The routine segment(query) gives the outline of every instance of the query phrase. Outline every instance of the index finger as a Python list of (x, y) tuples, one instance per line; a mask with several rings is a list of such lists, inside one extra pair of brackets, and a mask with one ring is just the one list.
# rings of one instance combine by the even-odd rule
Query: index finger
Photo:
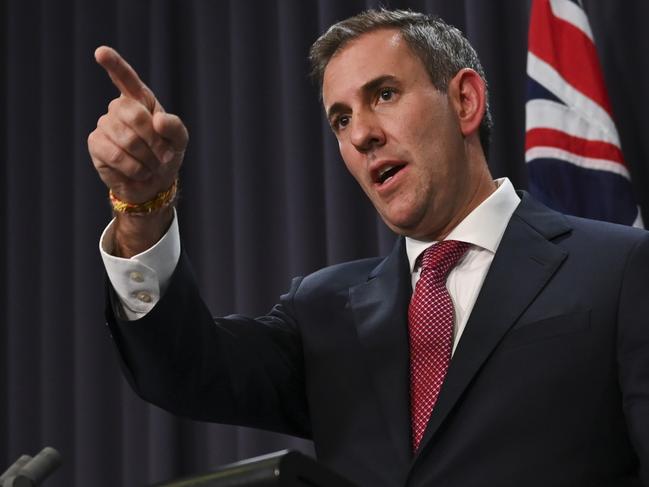
[(141, 103), (152, 113), (155, 107), (155, 97), (149, 88), (142, 82), (137, 73), (115, 50), (107, 46), (100, 46), (95, 51), (95, 58), (98, 64), (102, 66), (106, 71), (114, 84), (123, 95)]

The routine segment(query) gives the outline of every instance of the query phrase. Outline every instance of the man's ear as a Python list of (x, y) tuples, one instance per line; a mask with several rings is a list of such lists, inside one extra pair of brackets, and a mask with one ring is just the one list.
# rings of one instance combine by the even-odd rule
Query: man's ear
[(469, 135), (477, 132), (484, 116), (486, 108), (486, 86), (484, 81), (480, 75), (474, 70), (469, 68), (464, 68), (458, 72), (448, 85), (448, 94), (456, 112), (461, 131), (465, 137)]

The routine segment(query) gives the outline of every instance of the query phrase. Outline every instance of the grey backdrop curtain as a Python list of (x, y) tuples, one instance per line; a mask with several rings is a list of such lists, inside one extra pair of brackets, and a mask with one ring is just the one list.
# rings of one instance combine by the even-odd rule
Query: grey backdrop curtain
[[(66, 1), (0, 0), (0, 112), (1, 116), (0, 219), (0, 472), (22, 453), (34, 453), (47, 443), (60, 449), (66, 464), (47, 485), (135, 486), (195, 472), (217, 465), (292, 445), (310, 452), (308, 442), (247, 429), (199, 423), (174, 417), (139, 400), (125, 384), (103, 323), (104, 275), (97, 248), (99, 234), (110, 217), (105, 190), (95, 174), (86, 151), (86, 138), (116, 91), (93, 59), (94, 48), (101, 44), (113, 45), (131, 62), (167, 109), (183, 117), (192, 136), (182, 172), (181, 231), (206, 299), (214, 313), (264, 313), (287, 288), (291, 277), (340, 261), (386, 253), (394, 241), (345, 170), (321, 112), (316, 91), (306, 79), (308, 45), (331, 23), (379, 3), (374, 1), (326, 0), (225, 1), (173, 0)], [(518, 0), (394, 1), (382, 4), (436, 13), (464, 30), (481, 55), (490, 83), (496, 125), (489, 163), (495, 176), (509, 176), (518, 188), (527, 186), (523, 155), (526, 40), (529, 2)], [(626, 157), (631, 167), (635, 193), (649, 222), (649, 120), (649, 57), (649, 3), (642, 1), (585, 0), (604, 69)]]

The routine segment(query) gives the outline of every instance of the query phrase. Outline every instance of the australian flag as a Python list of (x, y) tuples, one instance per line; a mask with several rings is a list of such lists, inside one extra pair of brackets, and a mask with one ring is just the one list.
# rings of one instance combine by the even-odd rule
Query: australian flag
[(620, 143), (588, 19), (580, 5), (572, 0), (533, 0), (530, 22), (527, 66), (528, 84), (528, 99), (526, 105), (526, 134), (525, 155), (530, 178), (530, 192), (545, 204), (561, 212), (584, 217), (643, 227), (640, 210), (633, 199), (630, 174), (622, 153)]

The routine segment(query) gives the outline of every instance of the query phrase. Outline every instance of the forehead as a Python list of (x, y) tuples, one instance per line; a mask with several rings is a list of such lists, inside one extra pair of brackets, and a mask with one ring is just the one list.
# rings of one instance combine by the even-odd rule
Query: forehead
[(379, 77), (388, 76), (399, 78), (406, 76), (427, 76), (424, 65), (412, 51), (397, 29), (381, 29), (361, 35), (347, 44), (331, 58), (324, 71), (322, 93), (325, 108), (360, 89), (368, 82)]

